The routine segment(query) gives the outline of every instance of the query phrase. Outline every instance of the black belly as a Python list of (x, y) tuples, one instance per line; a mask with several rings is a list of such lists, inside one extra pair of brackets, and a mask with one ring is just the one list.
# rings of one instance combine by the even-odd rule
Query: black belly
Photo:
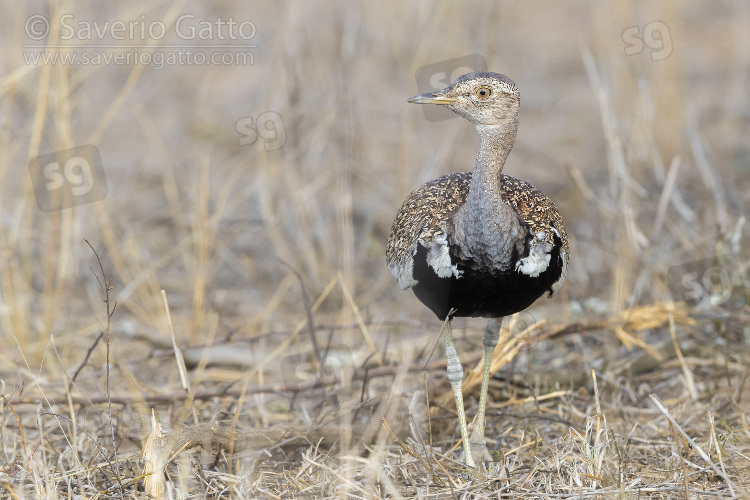
[(531, 277), (515, 270), (515, 262), (510, 271), (491, 271), (472, 268), (470, 263), (458, 261), (457, 266), (462, 273), (460, 279), (453, 276), (446, 278), (438, 277), (426, 261), (427, 250), (420, 245), (414, 258), (413, 276), (419, 283), (411, 288), (419, 300), (434, 312), (440, 320), (444, 320), (452, 309), (457, 309), (451, 316), (497, 318), (514, 314), (525, 309), (544, 293), (551, 290), (551, 286), (560, 278), (562, 271), (562, 259), (560, 255), (561, 242), (556, 236), (548, 268), (537, 277)]

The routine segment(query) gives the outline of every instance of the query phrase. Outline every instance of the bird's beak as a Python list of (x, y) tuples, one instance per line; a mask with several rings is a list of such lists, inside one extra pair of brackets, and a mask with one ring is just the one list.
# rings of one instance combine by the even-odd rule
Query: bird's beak
[(408, 103), (427, 104), (436, 104), (445, 105), (457, 102), (456, 98), (446, 96), (440, 92), (431, 92), (418, 95), (408, 99)]

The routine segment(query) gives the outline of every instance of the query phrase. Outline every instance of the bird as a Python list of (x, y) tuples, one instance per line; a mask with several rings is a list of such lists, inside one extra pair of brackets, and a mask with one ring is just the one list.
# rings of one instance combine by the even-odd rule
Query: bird
[[(527, 182), (501, 173), (517, 135), (520, 95), (517, 85), (507, 76), (491, 72), (471, 72), (459, 77), (444, 90), (417, 95), (407, 100), (411, 103), (441, 105), (473, 123), (481, 141), (472, 171), (452, 173), (423, 184), (409, 194), (395, 217), (386, 248), (386, 260), (388, 268), (403, 290), (411, 288), (417, 298), (443, 322), (441, 333), (444, 340), (448, 377), (454, 394), (463, 447), (463, 457), (468, 468), (476, 468), (475, 455), (482, 454), (484, 460), (490, 459), (485, 440), (485, 412), (491, 360), (498, 341), (502, 318), (524, 310), (546, 292), (550, 297), (559, 290), (566, 276), (570, 252), (561, 214), (552, 200)], [(483, 338), (484, 362), (477, 416), (469, 438), (462, 392), (463, 369), (454, 345), (450, 321), (455, 317), (482, 317), (488, 320)]]

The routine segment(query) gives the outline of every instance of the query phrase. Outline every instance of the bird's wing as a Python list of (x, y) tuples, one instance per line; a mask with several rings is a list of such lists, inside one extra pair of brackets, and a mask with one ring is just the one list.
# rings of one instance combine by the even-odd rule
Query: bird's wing
[(417, 284), (413, 276), (414, 257), (420, 244), (427, 249), (427, 262), (439, 277), (459, 276), (459, 271), (451, 259), (449, 251), (450, 237), (447, 227), (450, 216), (466, 201), (471, 180), (471, 172), (460, 172), (447, 175), (426, 183), (410, 193), (397, 214), (392, 227), (386, 251), (387, 266), (403, 290)]
[(553, 201), (541, 192), (528, 183), (507, 175), (501, 175), (501, 194), (505, 202), (514, 207), (529, 227), (531, 235), (525, 254), (516, 262), (516, 270), (532, 277), (536, 277), (547, 269), (553, 247), (559, 244), (562, 269), (561, 277), (551, 286), (551, 293), (557, 292), (566, 276), (569, 251), (568, 239), (564, 229), (562, 217)]

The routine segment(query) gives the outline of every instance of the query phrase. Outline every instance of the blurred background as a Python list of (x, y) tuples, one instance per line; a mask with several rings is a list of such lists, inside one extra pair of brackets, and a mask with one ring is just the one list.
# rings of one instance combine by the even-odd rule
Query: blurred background
[[(415, 340), (423, 349), (439, 331), (439, 321), (409, 292), (401, 292), (385, 266), (384, 251), (393, 217), (408, 193), (423, 182), (447, 173), (472, 168), (479, 141), (472, 126), (459, 117), (435, 120), (405, 100), (435, 84), (446, 85), (472, 63), (513, 78), (521, 92), (520, 131), (504, 172), (531, 182), (556, 202), (565, 220), (572, 251), (568, 277), (559, 295), (531, 307), (528, 320), (556, 324), (614, 314), (631, 307), (675, 299), (737, 311), (746, 305), (727, 302), (747, 268), (745, 218), (750, 174), (750, 6), (745, 2), (543, 2), (537, 1), (400, 3), (237, 1), (211, 5), (201, 2), (28, 2), (7, 3), (0, 18), (0, 125), (0, 323), (0, 371), (16, 391), (30, 380), (52, 392), (84, 362), (78, 386), (103, 395), (103, 347), (85, 357), (107, 320), (98, 261), (84, 239), (98, 252), (116, 310), (112, 318), (112, 360), (117, 392), (180, 388), (176, 366), (153, 349), (171, 345), (161, 289), (165, 289), (177, 338), (183, 346), (236, 345), (243, 347), (223, 360), (252, 370), (252, 383), (279, 382), (284, 359), (311, 351), (308, 317), (316, 323), (319, 345), (347, 345), (357, 366), (400, 358), (400, 342)], [(715, 335), (737, 346), (748, 344), (747, 321), (735, 320)], [(479, 345), (483, 320), (456, 320), (457, 336)], [(235, 380), (243, 371), (205, 371), (195, 380)], [(601, 338), (615, 357), (621, 348), (614, 336)], [(203, 368), (222, 363), (220, 358), (203, 359)]]

